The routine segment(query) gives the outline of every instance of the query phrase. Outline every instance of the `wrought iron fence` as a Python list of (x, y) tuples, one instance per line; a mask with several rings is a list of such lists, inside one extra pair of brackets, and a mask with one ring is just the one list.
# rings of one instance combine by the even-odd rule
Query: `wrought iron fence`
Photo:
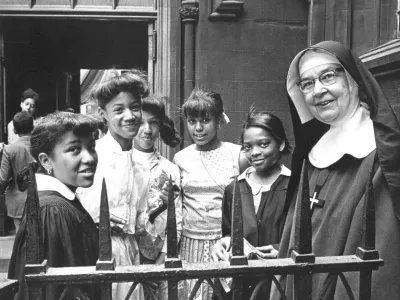
[(207, 282), (213, 289), (218, 298), (223, 299), (219, 290), (213, 279), (218, 278), (233, 278), (233, 300), (243, 300), (243, 279), (250, 276), (260, 278), (250, 299), (254, 299), (261, 290), (263, 284), (275, 284), (283, 299), (287, 299), (284, 290), (280, 285), (275, 275), (293, 274), (294, 278), (294, 300), (311, 299), (312, 287), (312, 273), (328, 273), (328, 280), (322, 291), (316, 291), (321, 295), (335, 283), (338, 278), (342, 281), (350, 300), (355, 298), (343, 272), (360, 272), (359, 299), (371, 300), (371, 283), (372, 271), (383, 265), (375, 246), (375, 211), (371, 180), (369, 181), (364, 209), (363, 232), (362, 244), (354, 255), (340, 256), (316, 257), (312, 254), (311, 231), (311, 216), (307, 172), (303, 169), (300, 184), (300, 190), (296, 204), (295, 229), (295, 245), (291, 258), (264, 260), (248, 260), (244, 254), (243, 245), (243, 225), (241, 203), (238, 199), (233, 199), (232, 220), (232, 257), (229, 262), (201, 263), (186, 263), (181, 261), (178, 254), (175, 214), (172, 184), (169, 188), (167, 227), (168, 241), (167, 258), (164, 265), (116, 266), (111, 253), (111, 244), (109, 214), (106, 186), (104, 180), (101, 195), (101, 210), (99, 230), (100, 250), (99, 259), (96, 266), (55, 268), (49, 267), (43, 256), (43, 248), (39, 238), (40, 226), (38, 210), (39, 205), (34, 174), (32, 170), (28, 182), (27, 213), (28, 217), (27, 236), (27, 251), (26, 279), (31, 300), (44, 300), (44, 286), (51, 284), (59, 284), (65, 287), (60, 299), (71, 293), (79, 299), (89, 299), (79, 288), (82, 285), (98, 284), (102, 290), (102, 300), (111, 300), (111, 284), (117, 282), (131, 282), (132, 286), (126, 297), (128, 299), (138, 284), (146, 285), (155, 281), (168, 281), (168, 300), (178, 300), (178, 282), (187, 279), (197, 279), (189, 299), (193, 299), (202, 282)]

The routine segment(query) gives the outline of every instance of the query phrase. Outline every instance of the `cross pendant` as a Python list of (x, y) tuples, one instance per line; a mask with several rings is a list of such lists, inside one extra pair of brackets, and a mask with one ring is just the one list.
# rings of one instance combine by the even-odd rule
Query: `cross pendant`
[(310, 210), (313, 210), (314, 206), (314, 205), (318, 207), (323, 207), (325, 202), (325, 200), (319, 199), (317, 197), (317, 191), (315, 191), (312, 198), (310, 198)]

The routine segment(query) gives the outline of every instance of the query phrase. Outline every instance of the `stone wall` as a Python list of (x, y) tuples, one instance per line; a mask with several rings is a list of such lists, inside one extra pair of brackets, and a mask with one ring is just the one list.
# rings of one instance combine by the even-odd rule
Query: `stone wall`
[(391, 74), (385, 75), (387, 76), (382, 76), (376, 77), (377, 80), (390, 103), (399, 121), (400, 119), (400, 100), (399, 102), (400, 96), (400, 72), (396, 72), (398, 73)]
[(231, 120), (230, 124), (222, 128), (220, 134), (224, 140), (237, 141), (241, 123), (244, 119), (249, 108), (252, 105), (261, 110), (269, 110), (282, 119), (291, 141), (293, 141), (291, 122), (285, 86), (286, 72), (293, 57), (301, 50), (306, 47), (307, 37), (307, 21), (308, 5), (306, 1), (281, 0), (257, 0), (245, 1), (243, 15), (234, 21), (212, 21), (208, 19), (211, 9), (212, 1), (204, 0), (199, 2), (199, 19), (196, 27), (195, 38), (195, 84), (221, 93), (225, 106), (225, 111)]
[(366, 53), (369, 50), (385, 43), (397, 37), (397, 0), (312, 0), (314, 3), (312, 11), (312, 15), (310, 35), (311, 45), (324, 40), (331, 40), (338, 41), (346, 45), (359, 55)]

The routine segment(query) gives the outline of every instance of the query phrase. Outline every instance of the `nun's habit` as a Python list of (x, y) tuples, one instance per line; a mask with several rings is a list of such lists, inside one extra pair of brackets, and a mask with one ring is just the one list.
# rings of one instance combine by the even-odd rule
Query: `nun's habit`
[[(312, 214), (312, 245), (315, 256), (354, 255), (357, 247), (361, 245), (363, 208), (369, 175), (372, 171), (376, 213), (376, 248), (386, 265), (373, 272), (372, 287), (372, 299), (400, 300), (400, 125), (389, 104), (376, 81), (360, 60), (340, 43), (327, 41), (312, 46), (323, 55), (317, 55), (311, 50), (304, 50), (296, 56), (289, 69), (287, 80), (296, 145), (292, 161), (292, 175), (287, 197), (288, 214), (279, 251), (279, 258), (289, 257), (292, 250), (294, 237), (292, 228), (295, 203), (301, 167), (304, 159), (309, 176), (310, 199), (317, 192)], [(300, 79), (299, 75), (322, 63), (336, 63), (343, 66), (342, 76), (346, 76), (348, 84), (349, 97), (356, 105), (351, 106), (346, 117), (338, 123), (325, 124), (316, 119), (305, 103), (304, 95), (296, 84)], [(339, 279), (328, 292), (319, 299), (348, 299), (347, 293)], [(315, 274), (313, 278), (313, 299), (317, 299), (328, 274)], [(359, 285), (359, 273), (344, 273), (357, 300)], [(293, 276), (279, 278), (289, 300), (293, 298)], [(280, 299), (278, 291), (272, 290), (272, 299)], [(320, 57), (321, 61), (316, 63), (312, 56)], [(307, 65), (312, 59), (313, 63)]]

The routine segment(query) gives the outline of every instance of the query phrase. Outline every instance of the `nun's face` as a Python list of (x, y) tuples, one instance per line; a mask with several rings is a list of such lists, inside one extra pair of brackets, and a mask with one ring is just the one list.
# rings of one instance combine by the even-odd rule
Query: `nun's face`
[[(345, 71), (344, 70), (340, 70), (336, 72), (336, 80), (333, 84), (327, 85), (323, 85), (319, 80), (315, 80), (315, 86), (313, 91), (304, 94), (305, 102), (311, 113), (315, 118), (322, 122), (330, 125), (338, 123), (344, 119), (352, 109), (354, 105), (352, 102), (356, 100), (350, 98), (350, 90)], [(300, 80), (319, 78), (324, 73), (337, 69), (339, 65), (331, 63), (327, 63), (307, 70), (300, 76)]]

